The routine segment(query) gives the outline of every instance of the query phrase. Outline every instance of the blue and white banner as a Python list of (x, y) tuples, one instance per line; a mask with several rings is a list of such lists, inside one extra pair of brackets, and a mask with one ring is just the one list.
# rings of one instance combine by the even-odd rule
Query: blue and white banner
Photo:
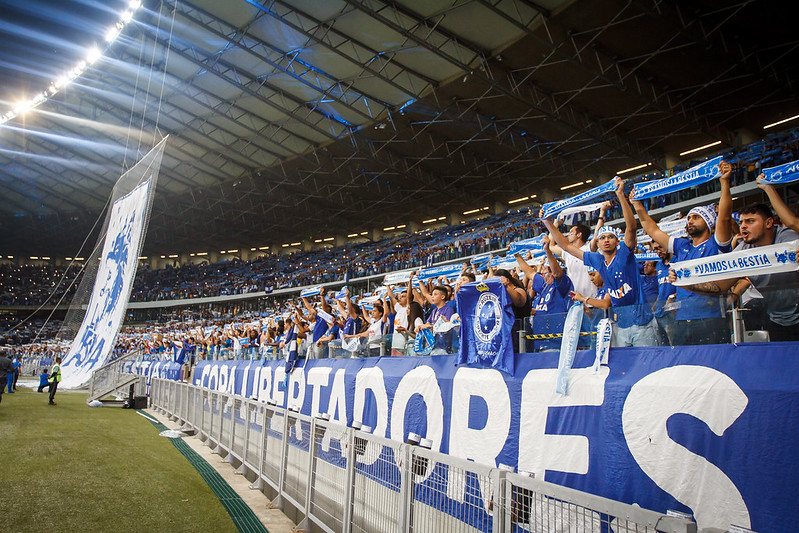
[(345, 286), (335, 293), (335, 299), (338, 300), (342, 300), (346, 298), (346, 291), (347, 287), (345, 284)]
[(493, 278), (480, 282), (475, 282), (462, 285), (456, 295), (461, 324), (459, 336), (460, 343), (457, 362), (492, 367), (512, 374), (514, 370), (514, 354), (511, 332), (515, 318), (507, 291), (499, 278)]
[(797, 248), (799, 248), (799, 240), (785, 243), (781, 243), (738, 251), (675, 263), (672, 266), (677, 278), (673, 285), (678, 286), (686, 286), (701, 283), (741, 277), (788, 272), (799, 270), (797, 262)]
[(460, 275), (463, 269), (463, 264), (454, 264), (452, 265), (446, 265), (430, 268), (425, 268), (419, 271), (418, 275), (418, 279), (422, 281), (443, 276), (449, 279), (456, 278)]
[(565, 395), (568, 393), (569, 385), (569, 374), (571, 370), (580, 336), (582, 320), (584, 314), (583, 305), (579, 303), (575, 303), (568, 310), (564, 324), (562, 340), (559, 355), (558, 372), (556, 390), (558, 394)]
[(575, 214), (580, 213), (591, 213), (600, 209), (603, 203), (599, 202), (600, 203), (595, 203), (584, 205), (572, 207), (563, 210), (560, 214), (561, 218), (566, 216)]
[(112, 206), (97, 273), (86, 314), (68, 353), (64, 358), (62, 366), (62, 388), (79, 388), (88, 382), (94, 369), (105, 364), (114, 346), (116, 336), (123, 320), (132, 283), (136, 272), (139, 250), (145, 224), (151, 179), (149, 179), (115, 202)]
[[(675, 237), (684, 237), (687, 235), (686, 230), (686, 219), (675, 219), (667, 220), (663, 219), (658, 224), (658, 228), (670, 236)], [(652, 238), (641, 229), (637, 230), (637, 242), (642, 243), (652, 242)]]
[(600, 365), (608, 365), (608, 360), (610, 347), (612, 340), (612, 325), (611, 320), (607, 318), (602, 318), (596, 326), (596, 342), (595, 351), (596, 355), (594, 363), (594, 372), (599, 372)]
[(799, 180), (799, 161), (795, 161), (772, 167), (763, 169), (762, 171), (765, 177), (762, 181), (763, 183), (772, 184), (784, 184), (793, 182)]
[(634, 193), (633, 198), (639, 200), (650, 198), (686, 189), (709, 181), (719, 176), (719, 164), (722, 160), (721, 155), (712, 159), (666, 178), (655, 181), (635, 184), (633, 189)]
[(583, 193), (564, 199), (548, 203), (543, 206), (544, 211), (543, 218), (550, 218), (568, 208), (588, 203), (589, 202), (604, 195), (615, 192), (615, 179), (608, 182)]
[(534, 238), (517, 241), (510, 244), (508, 250), (507, 255), (511, 256), (518, 252), (530, 250), (543, 250), (543, 236), (539, 236)]
[[(491, 253), (485, 253), (487, 254), (482, 254), (471, 258), (470, 262), (474, 264), (477, 269), (483, 269), (488, 263), (491, 257)], [(513, 246), (513, 244), (510, 245)]]
[(317, 285), (319, 286), (310, 287), (302, 290), (300, 294), (301, 297), (310, 297), (320, 295), (322, 291), (322, 285)]
[[(383, 283), (386, 285), (397, 285), (401, 284), (406, 285), (410, 277), (410, 271), (402, 271), (398, 272), (393, 272), (386, 275)], [(417, 278), (414, 276), (414, 280)]]
[[(410, 357), (384, 357), (310, 360), (293, 371), (286, 387), (283, 361), (200, 361), (192, 377), (196, 385), (265, 402), (297, 406), (303, 414), (328, 413), (333, 421), (349, 425), (356, 419), (374, 429), (374, 434), (403, 443), (411, 431), (432, 440), (434, 450), (486, 465), (506, 464), (534, 473), (536, 478), (661, 512), (676, 510), (694, 515), (700, 529), (715, 527), (725, 532), (731, 523), (761, 532), (795, 531), (794, 512), (799, 495), (799, 380), (799, 343), (746, 343), (695, 347), (610, 348), (610, 365), (593, 371), (594, 350), (578, 350), (570, 374), (569, 395), (555, 393), (558, 352), (544, 352), (518, 357), (514, 374), (455, 364), (454, 356)], [(446, 468), (437, 468), (435, 476), (419, 479), (418, 497), (427, 498), (433, 491), (441, 501), (423, 501), (464, 521), (475, 512), (488, 522), (491, 518), (476, 478), (464, 483), (465, 475), (449, 476)], [(390, 461), (360, 465), (378, 480), (400, 474)], [(224, 413), (246, 424), (247, 405)], [(447, 485), (447, 490), (425, 491), (433, 483)], [(466, 498), (472, 498), (475, 504), (463, 505)]]
[(333, 317), (329, 314), (321, 309), (317, 309), (316, 312), (317, 317), (325, 321), (328, 325), (332, 325), (334, 321)]
[(658, 261), (661, 259), (656, 253), (652, 252), (648, 252), (646, 253), (639, 253), (635, 254), (635, 259), (637, 262)]

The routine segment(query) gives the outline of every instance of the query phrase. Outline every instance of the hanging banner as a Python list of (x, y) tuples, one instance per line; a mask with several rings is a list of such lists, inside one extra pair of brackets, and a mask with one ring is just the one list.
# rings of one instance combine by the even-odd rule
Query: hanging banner
[(557, 383), (555, 391), (559, 394), (564, 395), (568, 394), (569, 380), (569, 376), (573, 363), (580, 335), (582, 321), (584, 312), (582, 304), (576, 303), (569, 308), (564, 325), (563, 334), (559, 356)]
[(794, 161), (792, 162), (783, 164), (778, 166), (767, 168), (762, 171), (765, 177), (766, 178), (761, 178), (759, 182), (773, 185), (790, 183), (799, 180), (799, 161)]
[(548, 203), (543, 206), (544, 211), (543, 218), (550, 218), (568, 208), (584, 204), (601, 196), (615, 192), (615, 180), (611, 180), (606, 183), (578, 195), (557, 201)]
[(633, 199), (638, 200), (650, 198), (690, 188), (709, 181), (716, 178), (720, 175), (718, 170), (719, 164), (722, 160), (722, 155), (666, 178), (660, 180), (635, 184), (633, 190)]
[[(799, 498), (799, 464), (796, 460), (799, 429), (799, 414), (792, 406), (799, 405), (799, 343), (786, 343), (630, 348), (610, 348), (610, 364), (594, 372), (595, 350), (577, 350), (570, 375), (568, 396), (555, 393), (559, 356), (557, 351), (519, 355), (513, 374), (464, 365), (455, 366), (456, 356), (378, 357), (310, 360), (294, 369), (286, 386), (284, 361), (200, 361), (193, 372), (194, 385), (284, 407), (295, 404), (303, 414), (328, 413), (332, 420), (349, 426), (355, 419), (372, 428), (377, 436), (404, 442), (411, 431), (432, 440), (434, 450), (493, 467), (501, 463), (534, 473), (536, 478), (660, 512), (674, 510), (694, 515), (699, 529), (714, 528), (727, 532), (731, 523), (760, 532), (795, 531), (794, 509)], [(436, 501), (423, 500), (464, 521), (467, 513), (478, 513), (490, 521), (488, 506), (474, 484), (465, 488), (461, 471), (455, 476), (437, 467), (435, 476), (418, 480), (420, 499), (435, 494)], [(399, 478), (399, 469), (391, 460), (358, 464), (376, 481)], [(231, 401), (223, 416), (247, 424), (248, 405), (243, 402), (240, 414)], [(567, 530), (594, 530), (590, 521)], [(435, 483), (448, 489), (427, 490)], [(211, 403), (199, 403), (200, 409), (211, 409)]]
[(480, 282), (475, 282), (462, 285), (456, 295), (461, 324), (459, 338), (460, 342), (457, 362), (492, 367), (512, 374), (514, 370), (514, 353), (511, 332), (515, 318), (507, 291), (499, 278), (493, 278)]
[(543, 236), (538, 236), (534, 238), (517, 241), (510, 244), (508, 250), (507, 255), (511, 256), (522, 251), (533, 250), (539, 250), (543, 249)]
[(672, 266), (677, 278), (673, 285), (678, 286), (684, 286), (713, 281), (749, 276), (789, 272), (799, 270), (799, 264), (796, 263), (799, 240), (794, 241), (753, 248), (681, 262), (673, 263)]
[(114, 346), (114, 341), (123, 319), (132, 282), (136, 272), (138, 257), (147, 210), (150, 178), (129, 193), (115, 201), (111, 208), (111, 213), (100, 259), (100, 264), (85, 317), (69, 350), (62, 363), (62, 387), (67, 388), (77, 388), (88, 382), (94, 369), (104, 365)]

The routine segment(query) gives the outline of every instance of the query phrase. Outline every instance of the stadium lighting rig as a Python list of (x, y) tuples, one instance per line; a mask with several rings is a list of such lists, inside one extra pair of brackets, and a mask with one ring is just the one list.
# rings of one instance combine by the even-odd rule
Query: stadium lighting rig
[(108, 29), (105, 35), (105, 42), (103, 50), (97, 44), (89, 48), (84, 59), (80, 61), (63, 75), (53, 80), (47, 88), (30, 99), (19, 102), (11, 109), (0, 116), (0, 126), (5, 123), (39, 106), (55, 95), (84, 73), (85, 70), (102, 57), (104, 50), (108, 48), (120, 34), (127, 24), (131, 22), (136, 11), (142, 4), (141, 0), (131, 0), (128, 5), (127, 10), (123, 12), (118, 21)]

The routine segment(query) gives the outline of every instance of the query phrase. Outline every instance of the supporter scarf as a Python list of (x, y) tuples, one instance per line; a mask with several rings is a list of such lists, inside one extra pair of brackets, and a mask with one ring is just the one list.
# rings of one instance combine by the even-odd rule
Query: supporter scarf
[(784, 184), (793, 182), (799, 180), (799, 161), (795, 161), (773, 167), (767, 168), (762, 171), (765, 176), (764, 183), (771, 184)]
[(635, 184), (633, 190), (633, 199), (640, 200), (655, 197), (693, 187), (709, 181), (719, 176), (718, 167), (723, 158), (719, 156), (712, 159), (666, 178), (655, 181)]
[(572, 215), (578, 213), (590, 213), (598, 210), (602, 207), (602, 202), (596, 203), (579, 206), (572, 207), (565, 209), (560, 213), (561, 217)]
[(429, 355), (434, 347), (435, 339), (433, 332), (429, 329), (421, 329), (415, 338), (414, 351), (417, 355)]
[(443, 276), (449, 278), (451, 278), (459, 276), (463, 268), (462, 264), (456, 264), (452, 265), (447, 265), (431, 268), (426, 268), (419, 271), (418, 276), (419, 280), (426, 280)]
[(647, 253), (635, 254), (635, 259), (637, 262), (658, 261), (661, 259), (656, 253), (652, 252)]
[[(658, 224), (659, 229), (660, 229), (670, 236), (675, 237), (684, 237), (687, 235), (685, 230), (686, 224), (686, 219), (678, 219), (676, 220), (661, 220)], [(637, 238), (638, 242), (643, 243), (652, 241), (651, 237), (641, 230), (639, 230), (640, 234)]]
[(584, 312), (583, 305), (579, 303), (575, 303), (568, 311), (564, 325), (562, 340), (560, 350), (556, 389), (557, 394), (567, 395), (568, 387), (569, 382), (568, 375), (573, 363), (580, 334), (581, 325)]
[(323, 287), (319, 285), (314, 287), (310, 287), (302, 290), (300, 294), (301, 297), (310, 297), (320, 295)]
[(596, 329), (596, 356), (593, 368), (594, 372), (598, 372), (601, 364), (607, 365), (609, 352), (612, 336), (612, 325), (610, 319), (604, 318), (598, 322)]
[(317, 309), (316, 314), (317, 318), (323, 320), (330, 325), (334, 324), (333, 323), (333, 318), (332, 316), (321, 309)]
[(511, 243), (508, 249), (508, 255), (513, 255), (518, 252), (519, 253), (529, 250), (539, 250), (543, 249), (543, 242), (542, 235), (534, 238), (521, 240)]
[(736, 251), (729, 253), (674, 263), (672, 267), (678, 279), (673, 283), (676, 287), (740, 277), (789, 272), (799, 270), (799, 265), (796, 261), (797, 256), (796, 252), (799, 247), (799, 239), (786, 243), (782, 243)]
[(293, 369), (296, 364), (298, 356), (297, 333), (296, 326), (292, 325), (286, 333), (284, 342), (287, 353), (285, 359), (285, 370), (287, 377)]
[(544, 205), (544, 209), (543, 218), (550, 218), (566, 209), (584, 204), (597, 198), (615, 191), (615, 184), (613, 179), (606, 183), (578, 195), (557, 201), (548, 203)]

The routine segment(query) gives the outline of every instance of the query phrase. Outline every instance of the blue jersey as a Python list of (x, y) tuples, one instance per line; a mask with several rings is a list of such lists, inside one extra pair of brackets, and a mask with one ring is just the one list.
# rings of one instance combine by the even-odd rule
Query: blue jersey
[(314, 325), (312, 336), (312, 339), (314, 343), (316, 342), (327, 333), (328, 327), (327, 322), (317, 316)]
[(662, 317), (666, 312), (662, 309), (670, 295), (675, 294), (676, 289), (668, 280), (670, 269), (669, 265), (665, 264), (660, 260), (657, 264), (657, 268), (658, 294), (654, 312), (655, 317)]
[[(676, 312), (676, 320), (684, 320), (725, 317), (722, 300), (718, 297), (712, 297), (700, 295), (679, 287), (676, 290), (676, 298), (680, 305)], [(727, 253), (731, 251), (730, 243), (720, 244), (716, 241), (715, 236), (711, 237), (697, 246), (693, 245), (690, 239), (672, 237), (669, 242), (670, 251), (673, 255), (672, 262), (677, 262), (717, 255), (721, 253)]]
[(359, 318), (354, 319), (350, 317), (348, 317), (345, 322), (344, 326), (342, 330), (344, 335), (354, 335), (360, 333), (362, 322), (363, 321)]
[(624, 242), (619, 242), (616, 254), (608, 265), (605, 264), (604, 254), (597, 252), (584, 252), (583, 257), (584, 263), (599, 272), (603, 280), (606, 292), (610, 297), (613, 308), (619, 327), (629, 327), (633, 325), (643, 325), (648, 323), (652, 320), (652, 316), (643, 294), (641, 279), (635, 257)]
[(569, 294), (573, 289), (573, 284), (569, 277), (564, 274), (559, 281), (554, 278), (552, 284), (544, 284), (540, 291), (533, 302), (533, 308), (537, 313), (566, 313), (571, 305)]
[(642, 285), (642, 289), (644, 296), (645, 300), (649, 303), (655, 302), (657, 300), (659, 288), (657, 275), (653, 276), (642, 276), (641, 279)]

